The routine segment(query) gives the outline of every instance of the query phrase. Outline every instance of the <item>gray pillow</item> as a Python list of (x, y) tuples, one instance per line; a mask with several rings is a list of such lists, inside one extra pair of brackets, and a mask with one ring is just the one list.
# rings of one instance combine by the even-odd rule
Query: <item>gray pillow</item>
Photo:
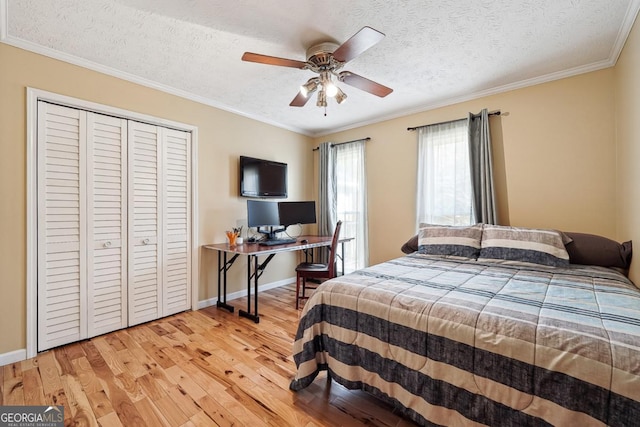
[(418, 239), (418, 243), (419, 253), (423, 254), (476, 259), (480, 251), (480, 243), (482, 235), (482, 224), (478, 224), (471, 226), (449, 226), (425, 224), (421, 224)]
[(548, 230), (492, 225), (485, 224), (482, 236), (481, 248), (478, 261), (514, 261), (558, 267), (569, 266), (569, 256), (564, 245), (562, 234), (555, 230)]

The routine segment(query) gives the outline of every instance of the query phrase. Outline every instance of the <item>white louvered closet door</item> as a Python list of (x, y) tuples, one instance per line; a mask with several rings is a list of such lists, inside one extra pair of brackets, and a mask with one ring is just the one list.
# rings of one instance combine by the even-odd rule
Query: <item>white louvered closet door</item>
[(191, 133), (135, 122), (129, 122), (129, 237), (129, 324), (134, 325), (189, 309), (191, 305), (191, 197), (191, 172), (190, 165)]
[(88, 268), (87, 287), (88, 336), (91, 337), (122, 328), (127, 327), (127, 187), (126, 183), (127, 171), (127, 120), (87, 112), (87, 221), (88, 239), (87, 262)]
[(164, 150), (164, 182), (163, 237), (163, 250), (165, 260), (163, 274), (164, 287), (163, 312), (165, 316), (189, 309), (191, 305), (191, 244), (190, 240), (191, 232), (191, 179), (190, 161), (191, 133), (169, 129), (162, 129), (162, 139)]
[(126, 326), (126, 211), (122, 210), (126, 189), (126, 121), (57, 105), (38, 102), (38, 347), (39, 351), (115, 330)]
[(156, 126), (137, 122), (129, 122), (129, 190), (128, 199), (129, 221), (129, 296), (128, 301), (129, 325), (134, 325), (162, 317), (162, 242), (161, 235), (162, 225), (163, 183), (161, 171), (162, 160), (161, 129)]
[(37, 145), (38, 181), (38, 279), (38, 350), (42, 351), (49, 348), (83, 339), (87, 333), (86, 308), (86, 219), (84, 212), (86, 208), (85, 155), (85, 112), (40, 102), (38, 106), (38, 141)]

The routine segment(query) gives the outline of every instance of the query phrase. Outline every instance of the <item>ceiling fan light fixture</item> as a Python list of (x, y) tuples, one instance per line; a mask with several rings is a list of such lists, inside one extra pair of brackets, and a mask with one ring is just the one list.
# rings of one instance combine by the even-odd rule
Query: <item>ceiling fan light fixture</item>
[(312, 93), (317, 89), (318, 85), (318, 80), (317, 78), (313, 78), (308, 80), (305, 84), (301, 85), (300, 90), (303, 96), (308, 97), (308, 95)]
[(316, 105), (319, 107), (327, 107), (326, 94), (326, 93), (323, 87), (318, 93), (317, 97), (317, 101)]
[(330, 80), (324, 84), (324, 89), (326, 93), (326, 96), (330, 97), (334, 97), (337, 95), (339, 88)]
[(341, 89), (336, 86), (337, 92), (334, 98), (338, 104), (341, 104), (346, 101), (347, 97), (347, 96)]

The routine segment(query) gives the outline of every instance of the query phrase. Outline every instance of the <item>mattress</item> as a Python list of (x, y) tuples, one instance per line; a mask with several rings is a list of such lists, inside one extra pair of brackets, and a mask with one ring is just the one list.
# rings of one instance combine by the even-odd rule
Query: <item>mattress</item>
[(419, 425), (505, 425), (510, 426), (575, 425), (585, 426), (598, 425), (627, 426), (640, 424), (640, 290), (621, 274), (608, 268), (570, 265), (566, 268), (535, 266), (514, 262), (482, 262), (412, 254), (333, 279), (320, 285), (304, 307), (293, 349), (297, 372), (289, 387), (295, 391), (308, 386), (321, 370), (327, 370), (333, 380), (349, 388), (365, 390), (392, 404)]

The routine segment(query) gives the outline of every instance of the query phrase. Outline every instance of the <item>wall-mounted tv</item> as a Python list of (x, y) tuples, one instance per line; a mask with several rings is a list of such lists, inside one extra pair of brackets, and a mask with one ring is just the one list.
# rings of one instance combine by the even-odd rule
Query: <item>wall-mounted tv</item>
[(254, 158), (245, 156), (240, 156), (239, 175), (240, 191), (240, 195), (245, 197), (276, 198), (285, 198), (288, 196), (287, 191), (287, 164), (279, 162)]

